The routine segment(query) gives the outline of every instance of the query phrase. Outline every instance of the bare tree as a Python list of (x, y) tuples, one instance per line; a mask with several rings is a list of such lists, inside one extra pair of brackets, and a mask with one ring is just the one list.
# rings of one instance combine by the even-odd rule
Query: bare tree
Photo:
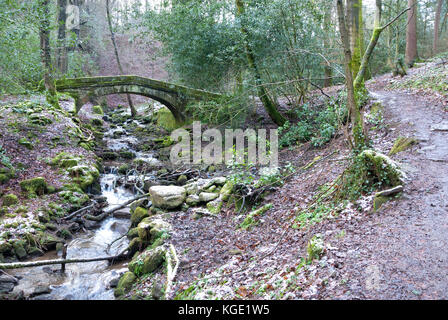
[[(112, 42), (117, 63), (120, 72), (123, 76), (124, 72), (121, 63), (115, 38), (115, 34), (113, 30), (110, 11), (110, 5), (109, 0), (106, 0), (106, 6), (107, 18)], [(137, 111), (134, 106), (131, 98), (130, 94), (127, 94), (127, 98), (128, 102), (131, 112), (131, 116), (134, 117), (137, 115)]]
[(418, 57), (417, 42), (417, 0), (408, 0), (408, 6), (412, 9), (408, 11), (408, 21), (406, 35), (406, 48), (405, 61), (408, 66), (413, 66)]
[(438, 50), (439, 35), (440, 29), (441, 12), (442, 10), (443, 0), (437, 0), (437, 6), (435, 15), (434, 34), (433, 50), (433, 54), (437, 54)]
[(50, 0), (40, 0), (39, 5), (39, 28), (40, 42), (41, 60), (43, 68), (44, 74), (44, 83), (46, 91), (47, 101), (54, 106), (59, 107), (54, 81), (53, 72), (53, 68), (51, 62), (50, 34), (50, 19), (49, 21), (50, 11), (49, 7), (50, 5)]
[(61, 74), (66, 74), (68, 69), (68, 62), (66, 42), (66, 21), (67, 17), (66, 12), (67, 4), (67, 0), (58, 0), (58, 31), (57, 44), (56, 57), (57, 61), (56, 62), (58, 70)]
[[(278, 110), (276, 105), (269, 95), (265, 87), (263, 86), (260, 73), (256, 62), (255, 57), (249, 42), (249, 32), (242, 22), (241, 31), (244, 37), (244, 42), (248, 64), (254, 75), (257, 89), (258, 95), (270, 117), (277, 125), (281, 126), (287, 121), (281, 114)], [(240, 17), (242, 17), (245, 11), (244, 4), (243, 0), (236, 0), (237, 14)]]

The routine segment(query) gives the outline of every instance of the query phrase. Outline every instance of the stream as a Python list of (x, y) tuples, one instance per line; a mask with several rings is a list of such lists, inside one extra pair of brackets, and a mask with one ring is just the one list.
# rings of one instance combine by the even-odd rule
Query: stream
[[(47, 266), (21, 269), (12, 271), (11, 274), (19, 278), (19, 284), (13, 289), (16, 293), (22, 291), (27, 296), (31, 295), (31, 299), (48, 300), (114, 300), (114, 293), (110, 282), (117, 282), (121, 274), (127, 271), (126, 261), (109, 267), (107, 261), (98, 262), (71, 264), (66, 264), (66, 273), (60, 274), (60, 266)], [(129, 242), (126, 236), (115, 242), (108, 253), (106, 253), (107, 246), (116, 239), (127, 233), (130, 226), (130, 219), (110, 217), (102, 221), (98, 229), (79, 234), (68, 243), (67, 258), (89, 258), (111, 256), (118, 254), (127, 248)], [(136, 193), (116, 183), (120, 176), (117, 172), (117, 167), (106, 167), (105, 173), (100, 176), (101, 196), (107, 197), (108, 205), (107, 209), (117, 206), (135, 197)], [(111, 129), (105, 133), (104, 140), (110, 150), (118, 151), (123, 149), (134, 152), (138, 158), (151, 163), (159, 162), (154, 158), (152, 153), (145, 153), (137, 152), (131, 147), (138, 142), (134, 136), (124, 135), (118, 138), (113, 138), (113, 132), (117, 130), (125, 130), (120, 126), (115, 129)], [(31, 261), (59, 259), (62, 253), (53, 251)]]

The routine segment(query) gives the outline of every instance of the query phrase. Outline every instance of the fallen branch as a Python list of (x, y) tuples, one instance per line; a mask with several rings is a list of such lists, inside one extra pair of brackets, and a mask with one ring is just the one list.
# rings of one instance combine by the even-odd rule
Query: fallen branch
[(126, 207), (136, 201), (149, 196), (149, 194), (145, 194), (136, 197), (128, 201), (117, 207), (109, 209), (105, 211), (101, 214), (97, 216), (90, 215), (86, 215), (85, 218), (88, 220), (97, 221), (101, 221), (111, 214), (117, 211)]
[(128, 258), (126, 251), (116, 256), (107, 257), (103, 257), (83, 259), (79, 258), (80, 259), (66, 259), (46, 260), (31, 262), (24, 262), (12, 263), (0, 264), (0, 269), (8, 270), (9, 269), (18, 269), (23, 268), (36, 267), (48, 265), (57, 265), (61, 264), (62, 265), (76, 263), (84, 263), (102, 261), (108, 261), (110, 262), (124, 260)]
[(85, 211), (93, 208), (95, 204), (96, 203), (92, 203), (92, 204), (86, 207), (80, 209), (70, 214), (70, 215), (61, 219), (65, 220), (68, 220)]
[(403, 192), (404, 189), (402, 185), (400, 185), (398, 186), (387, 190), (381, 191), (375, 194), (375, 197), (388, 196), (402, 192)]
[[(165, 292), (165, 296), (168, 297), (171, 291), (172, 284), (176, 276), (179, 265), (179, 260), (176, 253), (175, 247), (171, 244), (169, 249), (166, 253), (167, 271), (167, 282)], [(172, 266), (172, 260), (174, 260), (174, 269)]]

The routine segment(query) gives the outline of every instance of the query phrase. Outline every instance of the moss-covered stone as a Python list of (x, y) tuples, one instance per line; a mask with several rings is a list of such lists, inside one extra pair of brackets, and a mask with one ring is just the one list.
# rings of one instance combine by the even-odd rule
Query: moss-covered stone
[(380, 153), (376, 152), (372, 150), (364, 150), (358, 157), (359, 160), (363, 162), (369, 173), (374, 176), (380, 181), (384, 181), (386, 183), (391, 186), (395, 186), (399, 185), (403, 183), (404, 173), (400, 169), (398, 165), (392, 160), (386, 156)]
[(136, 156), (136, 154), (130, 151), (120, 151), (120, 153), (119, 154), (121, 158), (128, 159), (134, 159)]
[(418, 140), (414, 139), (416, 138), (403, 137), (399, 137), (395, 142), (392, 148), (389, 153), (389, 156), (391, 156), (404, 151), (408, 149), (414, 145), (418, 144)]
[(149, 211), (146, 209), (139, 207), (137, 207), (134, 211), (131, 216), (131, 222), (134, 226), (139, 224), (144, 218), (149, 217)]
[(384, 204), (390, 200), (392, 198), (385, 196), (375, 196), (373, 202), (373, 208), (374, 212), (378, 211), (381, 207)]
[(132, 240), (133, 239), (137, 237), (138, 237), (138, 228), (132, 228), (128, 231), (127, 235), (128, 239)]
[(10, 206), (18, 204), (18, 197), (16, 195), (12, 194), (8, 194), (4, 196), (3, 195), (2, 201), (2, 205), (6, 207), (10, 207)]
[(100, 115), (104, 115), (104, 114), (103, 110), (101, 106), (97, 105), (98, 106), (93, 106), (92, 108), (92, 112), (95, 114)]
[(234, 184), (230, 181), (227, 181), (223, 187), (222, 188), (220, 192), (221, 196), (223, 201), (227, 201), (230, 197), (232, 194), (234, 188)]
[(240, 228), (245, 230), (249, 229), (253, 226), (257, 225), (259, 223), (254, 219), (257, 217), (263, 214), (267, 211), (271, 209), (273, 206), (272, 204), (267, 204), (262, 207), (249, 213), (240, 225)]
[(213, 201), (207, 203), (207, 209), (213, 214), (218, 214), (220, 213), (223, 206), (223, 200), (221, 196), (220, 197)]
[(114, 295), (115, 297), (119, 297), (131, 290), (132, 286), (136, 280), (137, 279), (135, 275), (131, 272), (126, 272), (120, 279), (117, 286), (114, 291)]
[(70, 175), (72, 178), (73, 182), (77, 183), (81, 188), (83, 191), (87, 191), (89, 186), (93, 185), (98, 179), (100, 175), (98, 169), (92, 166), (83, 165), (79, 165), (68, 169)]
[(125, 175), (128, 171), (130, 168), (131, 167), (127, 164), (125, 164), (121, 165), (118, 169), (118, 173)]
[(46, 193), (47, 191), (47, 184), (45, 179), (41, 177), (37, 177), (37, 178), (30, 179), (22, 181), (19, 184), (22, 190), (26, 193), (31, 196), (38, 195), (42, 195)]
[(0, 174), (0, 185), (2, 185), (8, 183), (10, 179), (6, 174)]
[(13, 246), (14, 252), (18, 259), (22, 260), (23, 259), (27, 257), (27, 253), (25, 249), (25, 242), (23, 241), (15, 241), (13, 244)]
[(140, 255), (138, 256), (129, 263), (129, 270), (137, 276), (140, 276), (151, 273), (161, 266), (165, 259), (166, 251), (162, 246), (160, 246), (152, 249), (148, 249)]
[(105, 152), (102, 154), (102, 158), (105, 160), (116, 160), (118, 158), (118, 154), (114, 152)]

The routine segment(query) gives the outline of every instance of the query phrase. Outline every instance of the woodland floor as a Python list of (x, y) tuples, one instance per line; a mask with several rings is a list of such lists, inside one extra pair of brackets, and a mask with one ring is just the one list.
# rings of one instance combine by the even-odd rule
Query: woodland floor
[[(347, 164), (342, 160), (350, 154), (343, 137), (336, 138), (325, 149), (313, 150), (306, 145), (293, 150), (283, 150), (280, 162), (292, 161), (298, 168), (308, 163), (317, 155), (323, 157), (312, 169), (297, 173), (285, 185), (264, 200), (275, 205), (260, 221), (259, 225), (248, 231), (235, 231), (240, 219), (232, 210), (222, 217), (193, 220), (188, 212), (173, 215), (172, 223), (176, 231), (171, 239), (183, 258), (177, 281), (177, 294), (186, 289), (184, 298), (281, 299), (448, 299), (448, 284), (445, 273), (448, 268), (447, 236), (448, 232), (448, 160), (447, 131), (432, 130), (439, 124), (447, 123), (446, 96), (422, 90), (387, 90), (390, 83), (403, 80), (386, 75), (369, 81), (368, 88), (374, 101), (380, 101), (384, 107), (382, 125), (372, 128), (370, 133), (375, 149), (387, 154), (398, 136), (413, 137), (419, 139), (419, 145), (391, 157), (401, 164), (407, 176), (404, 194), (397, 200), (386, 203), (379, 211), (372, 213), (372, 197), (365, 197), (342, 210), (337, 209), (322, 221), (309, 227), (294, 229), (290, 228), (298, 208), (305, 208), (321, 185), (332, 181), (342, 172)], [(322, 235), (325, 243), (324, 256), (310, 265), (303, 265), (300, 259), (306, 256), (306, 244), (316, 234)], [(408, 77), (423, 70), (413, 69)], [(265, 253), (275, 248), (274, 252), (266, 257)]]

